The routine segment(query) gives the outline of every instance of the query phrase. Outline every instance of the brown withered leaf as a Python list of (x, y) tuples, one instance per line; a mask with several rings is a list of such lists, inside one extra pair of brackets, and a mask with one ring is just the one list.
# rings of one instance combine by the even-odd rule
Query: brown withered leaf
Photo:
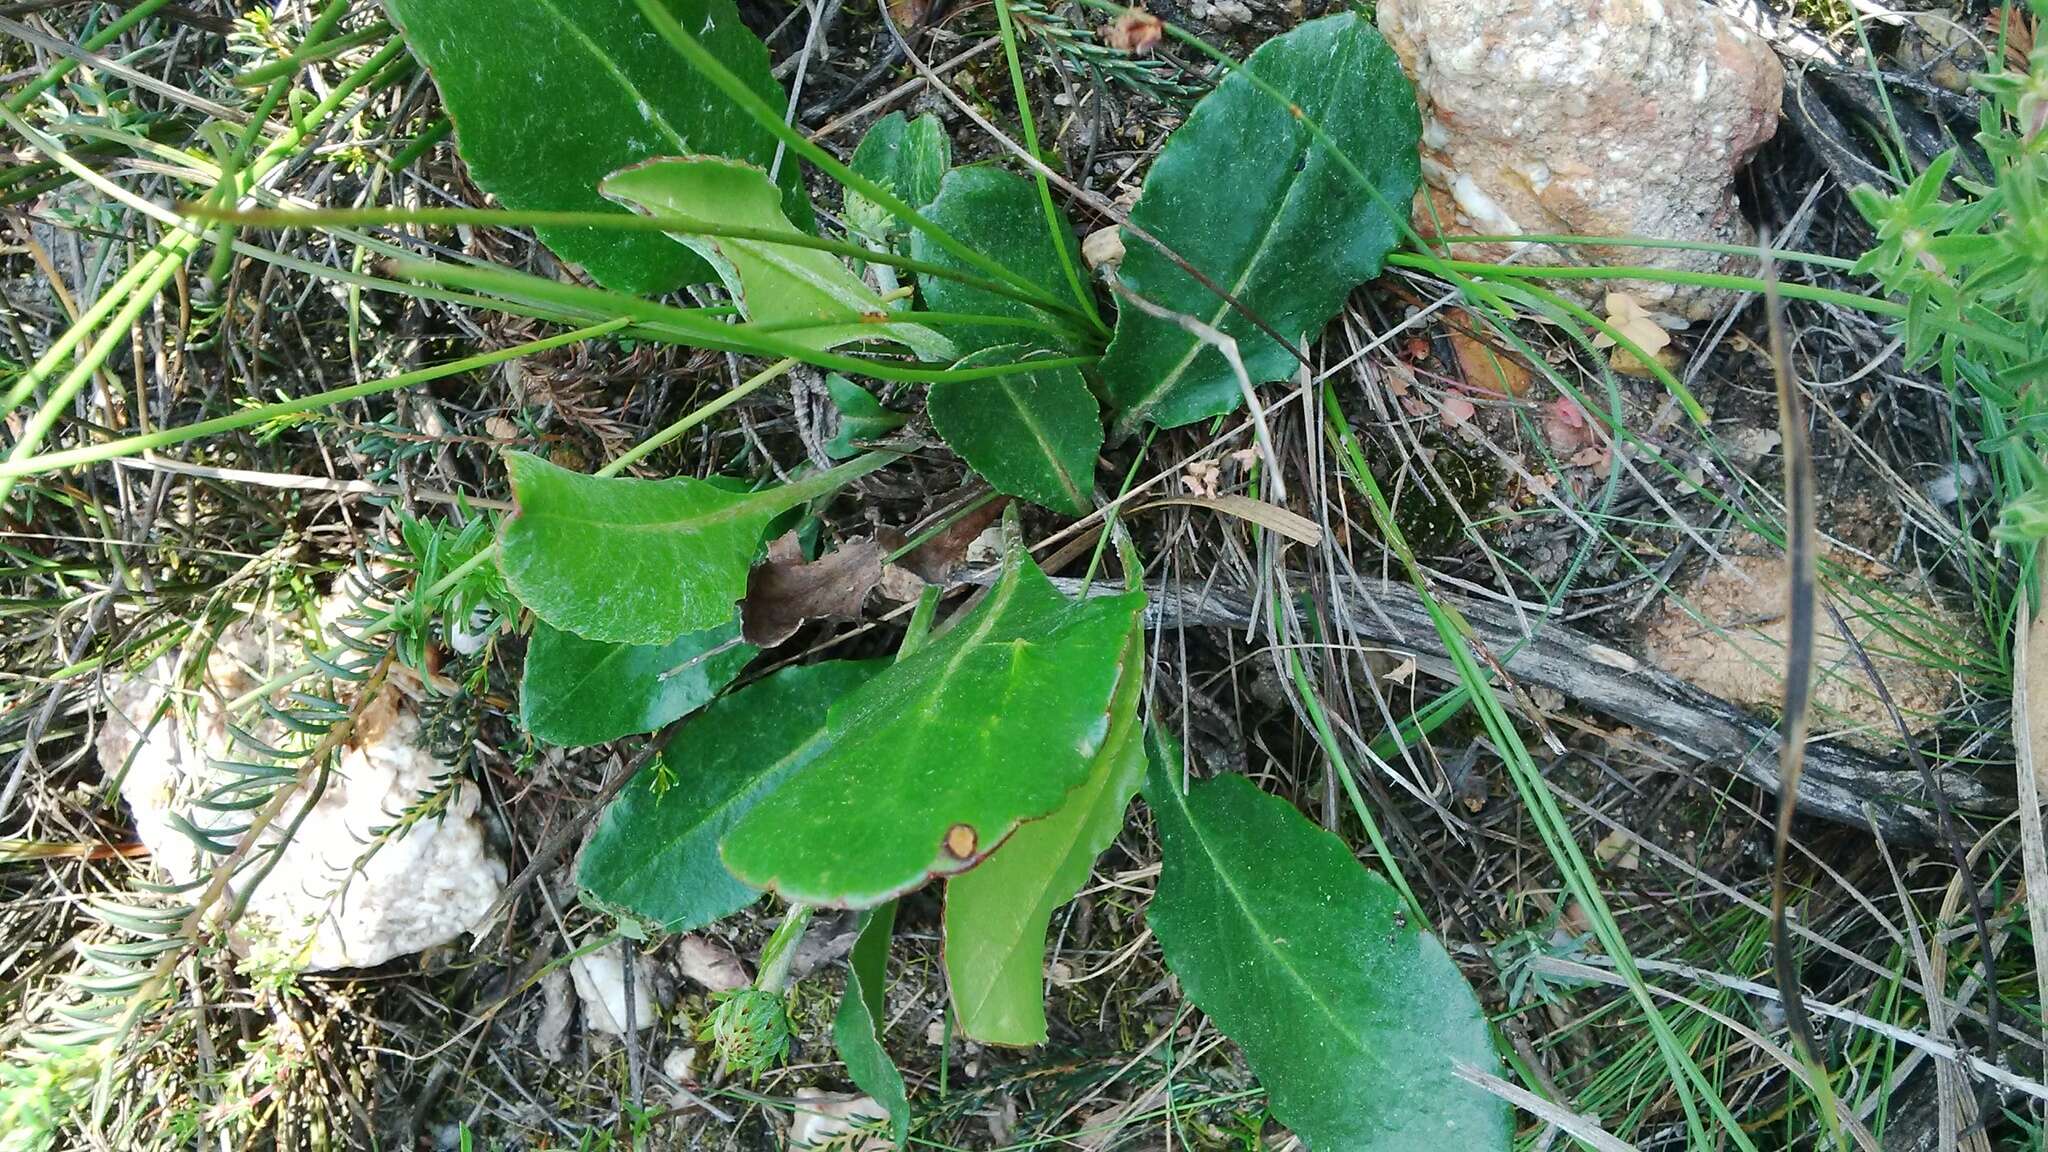
[(1163, 40), (1164, 26), (1159, 17), (1139, 7), (1130, 7), (1119, 15), (1116, 20), (1100, 29), (1101, 37), (1108, 46), (1117, 50), (1139, 55), (1147, 54)]
[(964, 515), (905, 555), (901, 561), (901, 565), (929, 583), (946, 584), (957, 569), (965, 562), (970, 545), (992, 524), (999, 518), (1009, 501), (1004, 497), (995, 499)]
[(1462, 330), (1453, 327), (1450, 340), (1455, 357), (1466, 382), (1473, 387), (1501, 396), (1520, 397), (1530, 391), (1531, 373), (1518, 357)]
[(769, 649), (787, 640), (809, 619), (858, 620), (863, 602), (882, 577), (881, 550), (873, 540), (847, 544), (815, 561), (805, 562), (795, 531), (771, 541), (764, 560), (750, 571), (746, 596), (741, 603), (742, 634), (747, 643)]
[(932, 8), (932, 0), (888, 0), (887, 6), (889, 14), (896, 26), (907, 34), (922, 27)]

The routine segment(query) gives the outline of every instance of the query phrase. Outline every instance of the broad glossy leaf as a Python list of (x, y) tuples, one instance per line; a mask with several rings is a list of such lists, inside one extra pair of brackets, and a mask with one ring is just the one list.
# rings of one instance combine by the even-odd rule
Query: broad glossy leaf
[(1042, 972), (1049, 924), (1053, 912), (1073, 898), (1088, 879), (1095, 859), (1121, 832), (1126, 809), (1144, 774), (1145, 756), (1138, 710), (1143, 664), (1143, 631), (1133, 631), (1111, 709), (1111, 728), (1087, 780), (1050, 816), (1024, 824), (979, 866), (948, 880), (944, 913), (944, 957), (955, 1013), (965, 1036), (986, 1043), (1021, 1046), (1043, 1043), (1047, 1036)]
[[(1359, 187), (1289, 108), (1234, 71), (1207, 96), (1172, 135), (1148, 174), (1131, 217), (1292, 343), (1322, 330), (1355, 286), (1376, 276), (1398, 235), (1394, 213), (1406, 214), (1417, 183), (1419, 118), (1412, 87), (1369, 19), (1348, 12), (1309, 22), (1260, 46), (1245, 66), (1310, 115), (1378, 190), (1378, 199)], [(1129, 431), (1146, 418), (1169, 428), (1230, 411), (1241, 403), (1242, 388), (1221, 354), (1176, 323), (1125, 306), (1101, 366), (1107, 401), (1120, 410), (1119, 428)], [(1285, 348), (1150, 245), (1128, 236), (1120, 276), (1130, 291), (1173, 312), (1191, 316), (1235, 338), (1253, 384), (1288, 378), (1299, 364)]]
[(787, 669), (712, 703), (678, 732), (664, 751), (660, 767), (646, 770), (608, 807), (578, 860), (577, 882), (600, 902), (661, 922), (669, 931), (685, 931), (708, 924), (752, 903), (759, 891), (733, 878), (718, 858), (718, 839), (766, 791), (806, 761), (820, 746), (830, 704), (870, 679), (883, 665), (879, 662), (837, 661)]
[(1498, 1065), (1484, 1016), (1470, 988), (1439, 943), (1409, 922), (1393, 886), (1361, 865), (1342, 842), (1240, 775), (1223, 776), (1180, 791), (1180, 754), (1155, 737), (1144, 794), (1154, 815), (1163, 855), (1158, 887), (1146, 917), (1186, 994), (1240, 1049), (1265, 1088), (1272, 1114), (1316, 1152), (1408, 1152), (1421, 1147), (1476, 1152), (1509, 1148), (1511, 1129), (1505, 1104), (1453, 1075), (1454, 1061), (1488, 1072)]
[(748, 812), (722, 843), (725, 861), (736, 876), (799, 902), (866, 908), (913, 888), (934, 875), (949, 875), (977, 863), (1024, 821), (1048, 815), (1084, 780), (1109, 731), (1109, 707), (1129, 634), (1137, 627), (1142, 593), (1069, 602), (1018, 547), (980, 605), (833, 708), (825, 747), (816, 758)]
[(864, 388), (841, 375), (834, 373), (826, 375), (825, 384), (829, 397), (840, 415), (838, 432), (825, 446), (827, 454), (835, 459), (848, 459), (863, 451), (857, 441), (880, 439), (908, 421), (906, 414), (888, 409)]
[[(991, 163), (953, 169), (945, 175), (938, 195), (923, 212), (933, 223), (972, 248), (995, 260), (1057, 300), (1070, 300), (1072, 295), (1033, 183)], [(919, 284), (927, 309), (936, 312), (1023, 318), (1035, 327), (985, 325), (948, 327), (948, 332), (962, 353), (1002, 344), (1022, 343), (1040, 348), (1075, 349), (1083, 345), (1068, 323), (1018, 299), (944, 277), (919, 273)], [(947, 251), (920, 231), (910, 238), (914, 258), (986, 280), (988, 276)], [(1077, 269), (1084, 267), (1073, 232), (1062, 219), (1060, 239)]]
[(530, 734), (547, 742), (570, 747), (597, 744), (627, 736), (652, 732), (707, 703), (742, 671), (759, 649), (740, 642), (737, 623), (682, 635), (666, 645), (623, 645), (590, 640), (538, 621), (528, 647), (521, 687), (521, 719)]
[[(774, 327), (783, 338), (819, 352), (868, 339), (899, 342), (927, 360), (947, 357), (954, 345), (926, 327), (892, 320), (880, 297), (830, 252), (758, 240), (675, 233), (672, 238), (707, 259), (753, 324)], [(763, 170), (746, 163), (714, 157), (657, 158), (607, 176), (601, 190), (612, 199), (660, 213), (680, 215), (712, 225), (805, 237), (784, 216), (778, 193)]]
[[(1061, 366), (976, 380), (933, 384), (926, 403), (933, 425), (948, 444), (998, 491), (1030, 500), (1068, 515), (1081, 516), (1092, 510), (1093, 473), (1103, 437), (1098, 403), (1077, 368)], [(1029, 361), (1029, 349), (1020, 345), (1006, 345), (973, 353), (959, 363), (966, 367)]]
[[(878, 184), (915, 209), (922, 210), (937, 196), (942, 178), (951, 165), (951, 144), (943, 124), (929, 112), (911, 121), (900, 112), (891, 112), (871, 125), (849, 161), (849, 168)], [(850, 188), (844, 195), (845, 221), (849, 226), (877, 245), (895, 249), (908, 237), (908, 225), (888, 211)]]
[[(716, 154), (770, 164), (777, 140), (707, 80), (682, 63), (637, 9), (634, 0), (544, 0), (507, 4), (491, 0), (386, 0), (412, 51), (431, 72), (456, 129), (457, 146), (476, 182), (511, 209), (605, 211), (613, 207), (597, 193), (599, 181), (621, 168), (663, 154)], [(560, 257), (579, 263), (604, 287), (641, 295), (711, 278), (703, 260), (656, 234), (583, 227), (544, 227), (535, 231)], [(771, 73), (769, 51), (740, 20), (732, 0), (666, 0), (671, 13), (772, 107), (783, 107), (787, 99)], [(779, 172), (782, 206), (803, 228), (812, 225), (809, 204), (795, 158), (786, 156)]]
[(866, 457), (791, 484), (752, 492), (736, 492), (710, 482), (682, 478), (654, 481), (620, 477), (602, 478), (566, 470), (531, 455), (514, 452), (506, 456), (518, 510), (501, 527), (499, 563), (511, 591), (540, 618), (555, 627), (589, 639), (621, 644), (662, 645), (688, 633), (722, 626), (732, 620), (766, 530), (781, 512), (827, 493), (881, 463)]
[(886, 1019), (885, 988), (889, 947), (898, 904), (894, 900), (860, 914), (857, 938), (850, 953), (848, 982), (833, 1027), (834, 1044), (852, 1081), (890, 1113), (893, 1146), (903, 1148), (908, 1129), (909, 1110), (905, 1082), (881, 1041)]

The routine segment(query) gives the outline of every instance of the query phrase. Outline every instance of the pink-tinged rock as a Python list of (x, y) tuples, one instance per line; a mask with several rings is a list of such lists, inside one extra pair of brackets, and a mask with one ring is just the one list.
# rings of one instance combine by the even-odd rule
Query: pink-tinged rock
[[(1422, 168), (1425, 182), (1414, 207), (1417, 231), (1478, 235), (1558, 234), (1751, 244), (1756, 238), (1736, 204), (1734, 177), (1776, 129), (1782, 93), (1782, 68), (1768, 43), (1699, 0), (1381, 0), (1377, 22), (1415, 80), (1423, 121)], [(1458, 258), (1499, 261), (1522, 249), (1518, 263), (1634, 265), (1714, 272), (1754, 267), (1747, 259), (1693, 251), (1585, 245), (1464, 244), (1451, 247)], [(1662, 283), (1559, 281), (1557, 285), (1588, 301), (1619, 288), (1657, 311), (1695, 320), (1711, 314), (1724, 294)]]

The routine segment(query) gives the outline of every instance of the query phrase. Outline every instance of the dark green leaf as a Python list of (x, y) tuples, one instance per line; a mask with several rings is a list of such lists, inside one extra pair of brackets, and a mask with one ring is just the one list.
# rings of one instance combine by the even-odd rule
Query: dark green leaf
[(1122, 831), (1125, 809), (1144, 775), (1145, 753), (1137, 712), (1143, 675), (1143, 634), (1133, 631), (1110, 712), (1110, 730), (1087, 780), (1051, 816), (1025, 823), (984, 862), (948, 881), (944, 913), (944, 960), (954, 1007), (963, 1035), (985, 1043), (1021, 1046), (1043, 1043), (1047, 1037), (1042, 970), (1051, 913), (1071, 899), (1088, 880), (1094, 860)]
[(737, 622), (685, 635), (666, 645), (624, 645), (588, 640), (540, 622), (534, 627), (521, 684), (521, 720), (528, 733), (543, 741), (569, 747), (597, 744), (627, 736), (652, 732), (704, 705), (741, 672), (759, 649), (740, 642)]
[(840, 416), (838, 432), (826, 445), (826, 452), (834, 459), (848, 459), (863, 451), (858, 442), (884, 437), (908, 421), (908, 415), (885, 408), (868, 390), (836, 373), (825, 376), (825, 387)]
[(685, 931), (708, 924), (752, 903), (759, 892), (733, 878), (719, 859), (717, 841), (760, 796), (813, 755), (821, 744), (828, 708), (836, 700), (866, 682), (883, 666), (880, 662), (839, 661), (786, 669), (711, 704), (675, 734), (658, 764), (630, 783), (606, 810), (579, 859), (577, 881), (598, 901), (661, 922), (671, 931)]
[[(985, 164), (953, 169), (945, 175), (939, 194), (923, 213), (938, 227), (1022, 276), (1056, 300), (1072, 295), (1034, 187), (1028, 180), (996, 166)], [(1080, 349), (1082, 342), (1068, 323), (1019, 300), (949, 278), (919, 273), (919, 283), (927, 309), (936, 312), (1012, 317), (1033, 321), (1034, 328), (989, 325), (949, 327), (948, 332), (962, 353), (1001, 344), (1020, 343), (1047, 349)], [(919, 260), (985, 279), (984, 275), (920, 232), (912, 235), (912, 254)], [(1060, 239), (1077, 267), (1083, 267), (1077, 242), (1063, 220)]]
[[(560, 0), (507, 4), (486, 0), (386, 0), (413, 53), (432, 74), (456, 129), (457, 145), (475, 182), (511, 209), (604, 211), (613, 207), (597, 194), (599, 181), (620, 168), (663, 154), (717, 154), (769, 164), (777, 139), (708, 81), (682, 62), (629, 0)], [(580, 263), (601, 286), (647, 295), (711, 277), (703, 261), (660, 235), (584, 227), (543, 227), (535, 231), (560, 257)], [(787, 99), (771, 73), (769, 51), (742, 23), (731, 0), (667, 0), (670, 11), (772, 107), (782, 107)], [(812, 218), (798, 163), (785, 157), (779, 173), (784, 209), (806, 229)]]
[(852, 1082), (889, 1112), (893, 1147), (904, 1147), (908, 1130), (909, 1108), (904, 1080), (881, 1041), (887, 1011), (884, 996), (888, 954), (897, 905), (892, 901), (860, 914), (858, 933), (849, 958), (849, 978), (833, 1027), (834, 1044)]
[[(942, 359), (954, 353), (954, 345), (926, 327), (901, 321), (884, 323), (871, 319), (889, 315), (879, 296), (830, 252), (757, 240), (676, 233), (672, 237), (709, 261), (750, 322), (777, 330), (781, 337), (818, 352), (865, 340), (888, 340), (903, 344), (924, 359)], [(738, 161), (712, 157), (659, 158), (613, 173), (601, 184), (604, 195), (640, 208), (687, 217), (714, 227), (768, 231), (803, 237), (784, 216), (776, 189), (761, 169)]]
[[(892, 112), (871, 125), (849, 162), (849, 167), (921, 212), (938, 195), (941, 179), (951, 165), (951, 144), (942, 122), (929, 113), (910, 121), (900, 112)], [(896, 249), (907, 236), (909, 224), (850, 188), (844, 196), (845, 221), (851, 228), (882, 248)]]
[[(1081, 516), (1092, 510), (1093, 470), (1103, 439), (1098, 403), (1076, 367), (1063, 366), (978, 380), (935, 384), (929, 390), (927, 405), (933, 425), (948, 444), (998, 491), (1030, 500), (1068, 515)], [(1013, 363), (1029, 357), (1027, 347), (1006, 345), (970, 354), (960, 366)]]
[(1393, 886), (1364, 868), (1341, 841), (1239, 775), (1223, 776), (1180, 791), (1180, 753), (1155, 736), (1144, 794), (1154, 815), (1162, 850), (1161, 874), (1146, 918), (1189, 999), (1235, 1042), (1266, 1089), (1271, 1113), (1316, 1152), (1410, 1152), (1414, 1149), (1505, 1150), (1512, 1134), (1505, 1104), (1453, 1075), (1453, 1062), (1491, 1072), (1498, 1064), (1478, 1001), (1441, 945), (1409, 922)]
[[(1398, 234), (1395, 213), (1406, 214), (1418, 180), (1419, 117), (1412, 87), (1369, 19), (1349, 12), (1311, 21), (1260, 46), (1245, 66), (1296, 103), (1377, 188), (1378, 198), (1358, 185), (1291, 110), (1233, 71), (1172, 135), (1148, 175), (1129, 219), (1159, 239), (1292, 343), (1321, 331), (1355, 285), (1375, 277)], [(1129, 431), (1146, 418), (1170, 428), (1231, 411), (1242, 402), (1241, 386), (1221, 354), (1174, 322), (1124, 306), (1101, 368), (1107, 400), (1120, 411), (1119, 428)], [(1288, 378), (1299, 364), (1287, 349), (1148, 244), (1128, 237), (1120, 274), (1130, 291), (1175, 313), (1193, 317), (1235, 338), (1253, 384)]]
[(812, 762), (749, 811), (723, 842), (724, 859), (735, 875), (795, 902), (869, 907), (919, 885), (930, 876), (953, 874), (980, 860), (1024, 821), (1051, 814), (1085, 780), (1108, 731), (1108, 710), (1126, 644), (1143, 602), (1142, 593), (1069, 602), (1016, 546), (999, 581), (976, 608), (833, 708), (826, 746)]
[(514, 452), (506, 456), (518, 509), (501, 527), (499, 563), (512, 593), (546, 623), (586, 638), (619, 644), (664, 645), (685, 634), (720, 627), (732, 620), (765, 531), (781, 512), (827, 493), (883, 461), (868, 457), (791, 484), (743, 494), (706, 481), (681, 478), (657, 481), (595, 477), (567, 470), (530, 455)]

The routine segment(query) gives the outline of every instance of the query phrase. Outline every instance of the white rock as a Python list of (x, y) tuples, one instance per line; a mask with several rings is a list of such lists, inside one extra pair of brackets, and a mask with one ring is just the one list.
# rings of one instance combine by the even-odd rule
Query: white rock
[(679, 1085), (689, 1085), (697, 1082), (696, 1071), (696, 1064), (698, 1049), (694, 1047), (671, 1048), (665, 1056), (661, 1065), (663, 1075)]
[[(870, 1097), (831, 1093), (809, 1088), (800, 1088), (795, 1094), (796, 1101), (790, 1136), (790, 1145), (794, 1148), (817, 1147), (845, 1136), (857, 1126), (872, 1126), (888, 1119), (887, 1110)], [(842, 1142), (849, 1152), (886, 1152), (893, 1147), (885, 1133), (866, 1137), (851, 1143)]]
[[(578, 957), (571, 962), (570, 976), (581, 1003), (585, 1026), (591, 1030), (617, 1036), (625, 1035), (628, 1014), (626, 1000), (624, 951), (621, 943), (615, 942), (594, 952)], [(636, 1031), (644, 1031), (655, 1022), (659, 1006), (667, 1001), (667, 988), (654, 965), (643, 952), (635, 957), (632, 1020)]]
[[(1782, 95), (1782, 69), (1768, 44), (1701, 0), (1384, 0), (1376, 9), (1378, 24), (1415, 81), (1423, 120), (1423, 188), (1414, 207), (1417, 230), (1477, 235), (1560, 234), (1750, 244), (1755, 235), (1739, 213), (1733, 176), (1775, 132)], [(1456, 257), (1497, 261), (1520, 249), (1523, 263), (1637, 265), (1716, 272), (1740, 265), (1742, 259), (1691, 251), (1587, 245), (1568, 248), (1504, 244), (1452, 246)], [(1623, 290), (1652, 308), (1697, 320), (1711, 314), (1722, 295), (1669, 284), (1629, 281), (1600, 285), (1562, 280), (1557, 286), (1591, 299), (1606, 290)]]
[[(309, 811), (312, 786), (298, 789), (264, 836), (270, 844), (297, 827), (254, 893), (261, 867), (244, 868), (231, 890), (247, 897), (246, 910), (229, 935), (235, 948), (287, 967), (317, 970), (374, 965), (450, 941), (476, 926), (505, 884), (505, 868), (487, 849), (473, 784), (449, 781), (452, 769), (421, 748), (418, 709), (393, 679), (360, 716)], [(225, 839), (248, 820), (248, 813), (210, 811), (193, 801), (238, 778), (208, 761), (253, 759), (231, 740), (224, 703), (303, 657), (296, 640), (274, 622), (256, 620), (225, 631), (209, 657), (196, 700), (181, 693), (171, 710), (149, 727), (177, 680), (173, 658), (162, 658), (138, 675), (114, 680), (97, 746), (103, 772), (120, 780), (120, 792), (134, 814), (137, 833), (168, 880), (187, 883), (201, 872), (200, 850), (173, 823), (173, 814)], [(421, 798), (452, 788), (444, 810), (396, 834), (383, 836)], [(274, 747), (291, 748), (297, 737), (268, 720), (251, 733)]]

